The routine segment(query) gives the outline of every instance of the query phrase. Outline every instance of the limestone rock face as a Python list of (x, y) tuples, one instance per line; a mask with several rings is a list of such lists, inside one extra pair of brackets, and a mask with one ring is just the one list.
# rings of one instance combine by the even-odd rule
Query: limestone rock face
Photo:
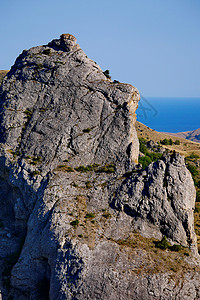
[(138, 174), (133, 174), (124, 181), (116, 193), (112, 204), (118, 209), (126, 212), (136, 218), (135, 226), (146, 236), (149, 236), (148, 223), (150, 223), (154, 225), (153, 235), (155, 235), (156, 229), (159, 228), (158, 237), (160, 232), (172, 241), (180, 244), (186, 247), (189, 244), (195, 251), (196, 247), (196, 236), (194, 230), (194, 226), (193, 209), (195, 204), (196, 192), (190, 172), (187, 169), (185, 165), (184, 159), (179, 153), (174, 153), (171, 157), (166, 156), (163, 161), (160, 161), (150, 164), (146, 171), (141, 172)]
[[(66, 34), (46, 45), (26, 50), (19, 56), (0, 87), (0, 153), (0, 284), (2, 299), (62, 299), (183, 299), (196, 299), (200, 298), (198, 257), (194, 255), (197, 251), (193, 220), (195, 191), (191, 176), (185, 166), (183, 158), (179, 155), (167, 156), (161, 161), (151, 164), (146, 171), (138, 170), (136, 164), (138, 159), (139, 149), (135, 126), (135, 111), (140, 97), (137, 89), (128, 84), (115, 83), (105, 76), (100, 67), (86, 56), (72, 35)], [(179, 254), (154, 248), (155, 237), (161, 239), (164, 234), (170, 242), (182, 245), (186, 248)]]
[(39, 46), (23, 52), (17, 59), (2, 87), (1, 96), (1, 113), (0, 117), (1, 131), (1, 141), (7, 144), (10, 148), (18, 151), (25, 156), (41, 156), (44, 165), (50, 169), (64, 160), (70, 160), (70, 164), (79, 166), (81, 164), (86, 165), (95, 162), (100, 164), (116, 162), (120, 169), (132, 162), (137, 162), (138, 156), (138, 140), (134, 125), (135, 121), (135, 112), (139, 98), (139, 94), (136, 88), (128, 84), (114, 83), (104, 75), (99, 66), (87, 57), (76, 43), (76, 39), (70, 35), (62, 35), (60, 39), (52, 41), (48, 46)]

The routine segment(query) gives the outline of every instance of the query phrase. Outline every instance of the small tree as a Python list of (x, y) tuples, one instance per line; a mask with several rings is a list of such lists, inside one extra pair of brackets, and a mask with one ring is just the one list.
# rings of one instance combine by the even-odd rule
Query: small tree
[(103, 73), (107, 78), (111, 79), (110, 72), (109, 70), (105, 70)]

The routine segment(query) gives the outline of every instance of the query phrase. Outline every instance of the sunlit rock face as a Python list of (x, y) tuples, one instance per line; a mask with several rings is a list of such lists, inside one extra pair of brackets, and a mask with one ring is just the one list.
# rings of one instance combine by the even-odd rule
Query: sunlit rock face
[[(0, 246), (0, 287), (3, 300), (11, 297), (16, 300), (35, 299), (125, 299), (172, 299), (177, 293), (188, 299), (199, 299), (199, 269), (190, 248), (196, 254), (196, 237), (194, 232), (193, 217), (195, 190), (190, 173), (186, 169), (183, 158), (179, 155), (167, 156), (161, 161), (151, 164), (145, 172), (137, 165), (139, 149), (138, 140), (135, 128), (135, 112), (140, 97), (137, 89), (128, 84), (114, 82), (104, 74), (100, 67), (86, 56), (72, 35), (64, 34), (59, 39), (54, 40), (47, 45), (35, 47), (22, 52), (0, 86), (0, 152)], [(189, 257), (182, 254), (171, 255), (168, 251), (164, 254), (156, 248), (151, 238), (161, 239), (164, 234), (170, 242), (184, 246)], [(175, 270), (176, 262), (180, 260), (179, 269)]]

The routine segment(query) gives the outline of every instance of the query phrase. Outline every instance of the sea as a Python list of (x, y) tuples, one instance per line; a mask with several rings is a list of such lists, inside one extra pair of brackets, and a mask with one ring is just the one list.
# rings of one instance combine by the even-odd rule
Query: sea
[(164, 132), (169, 132), (174, 133), (178, 132), (191, 131), (200, 128), (200, 98), (179, 98), (149, 97), (145, 97), (141, 96), (141, 99), (139, 103), (138, 108), (136, 112), (138, 121), (153, 129), (157, 131)]

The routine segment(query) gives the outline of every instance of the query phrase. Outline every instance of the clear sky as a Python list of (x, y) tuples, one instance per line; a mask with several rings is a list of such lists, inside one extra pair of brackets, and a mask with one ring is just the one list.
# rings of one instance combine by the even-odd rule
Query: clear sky
[(71, 33), (76, 37), (81, 47), (89, 57), (98, 63), (103, 70), (109, 69), (112, 79), (130, 83), (137, 87), (143, 96), (184, 97), (200, 97), (200, 0), (125, 0), (121, 1), (115, 0), (38, 0), (30, 1), (20, 0), (1, 0), (0, 33), (1, 40), (0, 55), (0, 69), (9, 69), (23, 49), (47, 43), (53, 39), (58, 37), (63, 33)]

